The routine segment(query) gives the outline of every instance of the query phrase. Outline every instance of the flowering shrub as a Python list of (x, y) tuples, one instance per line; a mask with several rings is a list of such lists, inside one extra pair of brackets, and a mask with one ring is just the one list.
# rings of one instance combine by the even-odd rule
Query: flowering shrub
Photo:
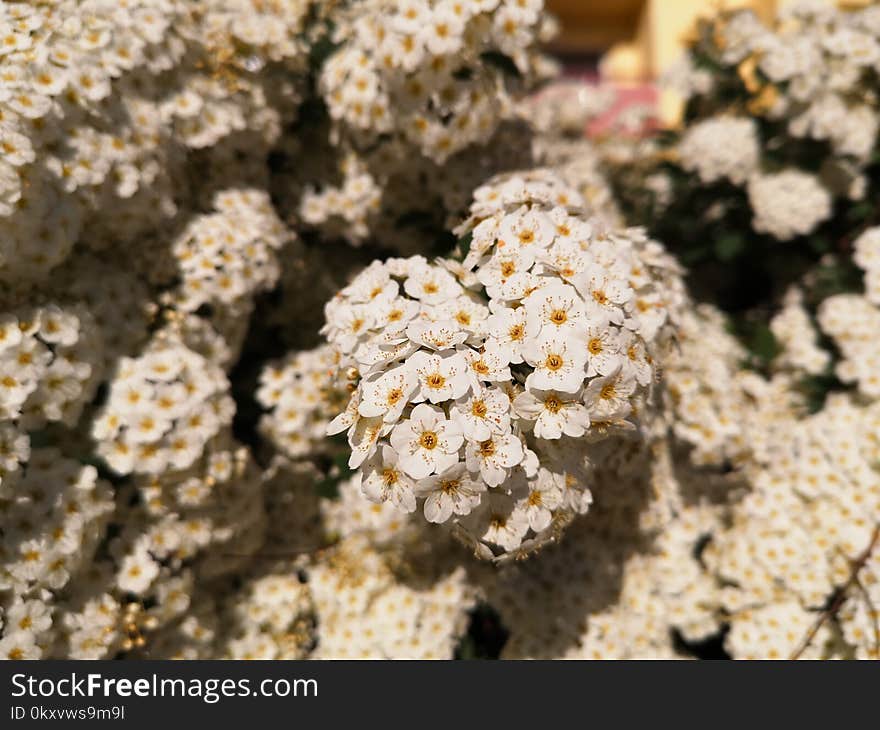
[(880, 265), (877, 158), (880, 13), (875, 6), (848, 13), (811, 1), (786, 10), (770, 27), (742, 11), (701, 22), (677, 79), (688, 97), (682, 128), (638, 137), (644, 109), (632, 109), (600, 139), (584, 138), (584, 127), (614, 101), (609, 91), (567, 81), (530, 95), (555, 69), (540, 47), (554, 29), (541, 0), (351, 0), (325, 3), (307, 0), (11, 0), (0, 9), (0, 658), (367, 658), (879, 657), (880, 513), (877, 467)]

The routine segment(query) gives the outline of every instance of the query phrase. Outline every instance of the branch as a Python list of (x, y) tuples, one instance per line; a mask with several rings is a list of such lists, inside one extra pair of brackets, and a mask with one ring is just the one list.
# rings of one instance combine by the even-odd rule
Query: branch
[(837, 592), (833, 600), (826, 610), (824, 610), (795, 651), (791, 654), (790, 659), (795, 660), (801, 657), (825, 622), (835, 615), (841, 607), (846, 599), (849, 591), (858, 581), (858, 574), (867, 562), (880, 539), (880, 522), (874, 528), (871, 539), (867, 547), (851, 564), (851, 572), (847, 581)]

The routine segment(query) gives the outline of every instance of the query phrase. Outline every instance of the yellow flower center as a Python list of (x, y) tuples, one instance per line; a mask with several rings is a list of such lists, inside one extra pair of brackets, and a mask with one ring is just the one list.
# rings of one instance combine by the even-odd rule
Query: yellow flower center
[(535, 236), (534, 231), (528, 229), (521, 231), (518, 235), (519, 240), (521, 245), (529, 245), (535, 241)]
[(562, 368), (564, 364), (564, 359), (560, 355), (556, 354), (549, 354), (545, 361), (545, 366), (550, 370), (555, 372)]
[(403, 391), (398, 388), (394, 388), (388, 392), (387, 397), (387, 403), (392, 406), (396, 404), (403, 396)]
[(443, 387), (447, 379), (442, 375), (438, 371), (427, 376), (426, 381), (429, 388), (435, 389), (439, 389)]

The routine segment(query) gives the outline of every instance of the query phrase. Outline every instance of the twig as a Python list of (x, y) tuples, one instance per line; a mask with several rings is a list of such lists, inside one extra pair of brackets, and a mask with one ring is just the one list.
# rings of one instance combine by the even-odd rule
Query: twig
[(880, 658), (880, 621), (878, 621), (878, 615), (869, 592), (862, 582), (857, 577), (855, 584), (864, 599), (873, 625), (874, 635), (874, 651), (877, 658)]
[(880, 538), (880, 522), (874, 528), (871, 539), (867, 547), (851, 564), (851, 572), (847, 581), (838, 591), (830, 605), (822, 613), (794, 652), (790, 656), (791, 660), (799, 659), (803, 653), (808, 647), (826, 621), (836, 614), (846, 599), (849, 591), (858, 581), (858, 574), (870, 557)]

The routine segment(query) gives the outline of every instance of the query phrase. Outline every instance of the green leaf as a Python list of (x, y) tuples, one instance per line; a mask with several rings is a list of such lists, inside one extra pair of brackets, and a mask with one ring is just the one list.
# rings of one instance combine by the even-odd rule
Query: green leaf
[(831, 250), (831, 241), (823, 235), (817, 235), (813, 235), (808, 238), (808, 242), (811, 249), (818, 254), (824, 254)]
[(749, 345), (750, 351), (762, 361), (767, 364), (774, 359), (779, 353), (781, 349), (774, 335), (768, 326), (761, 324), (756, 327), (752, 335)]
[(731, 261), (742, 253), (746, 246), (746, 241), (743, 235), (736, 233), (728, 233), (717, 238), (714, 244), (714, 251), (717, 258), (722, 261)]

